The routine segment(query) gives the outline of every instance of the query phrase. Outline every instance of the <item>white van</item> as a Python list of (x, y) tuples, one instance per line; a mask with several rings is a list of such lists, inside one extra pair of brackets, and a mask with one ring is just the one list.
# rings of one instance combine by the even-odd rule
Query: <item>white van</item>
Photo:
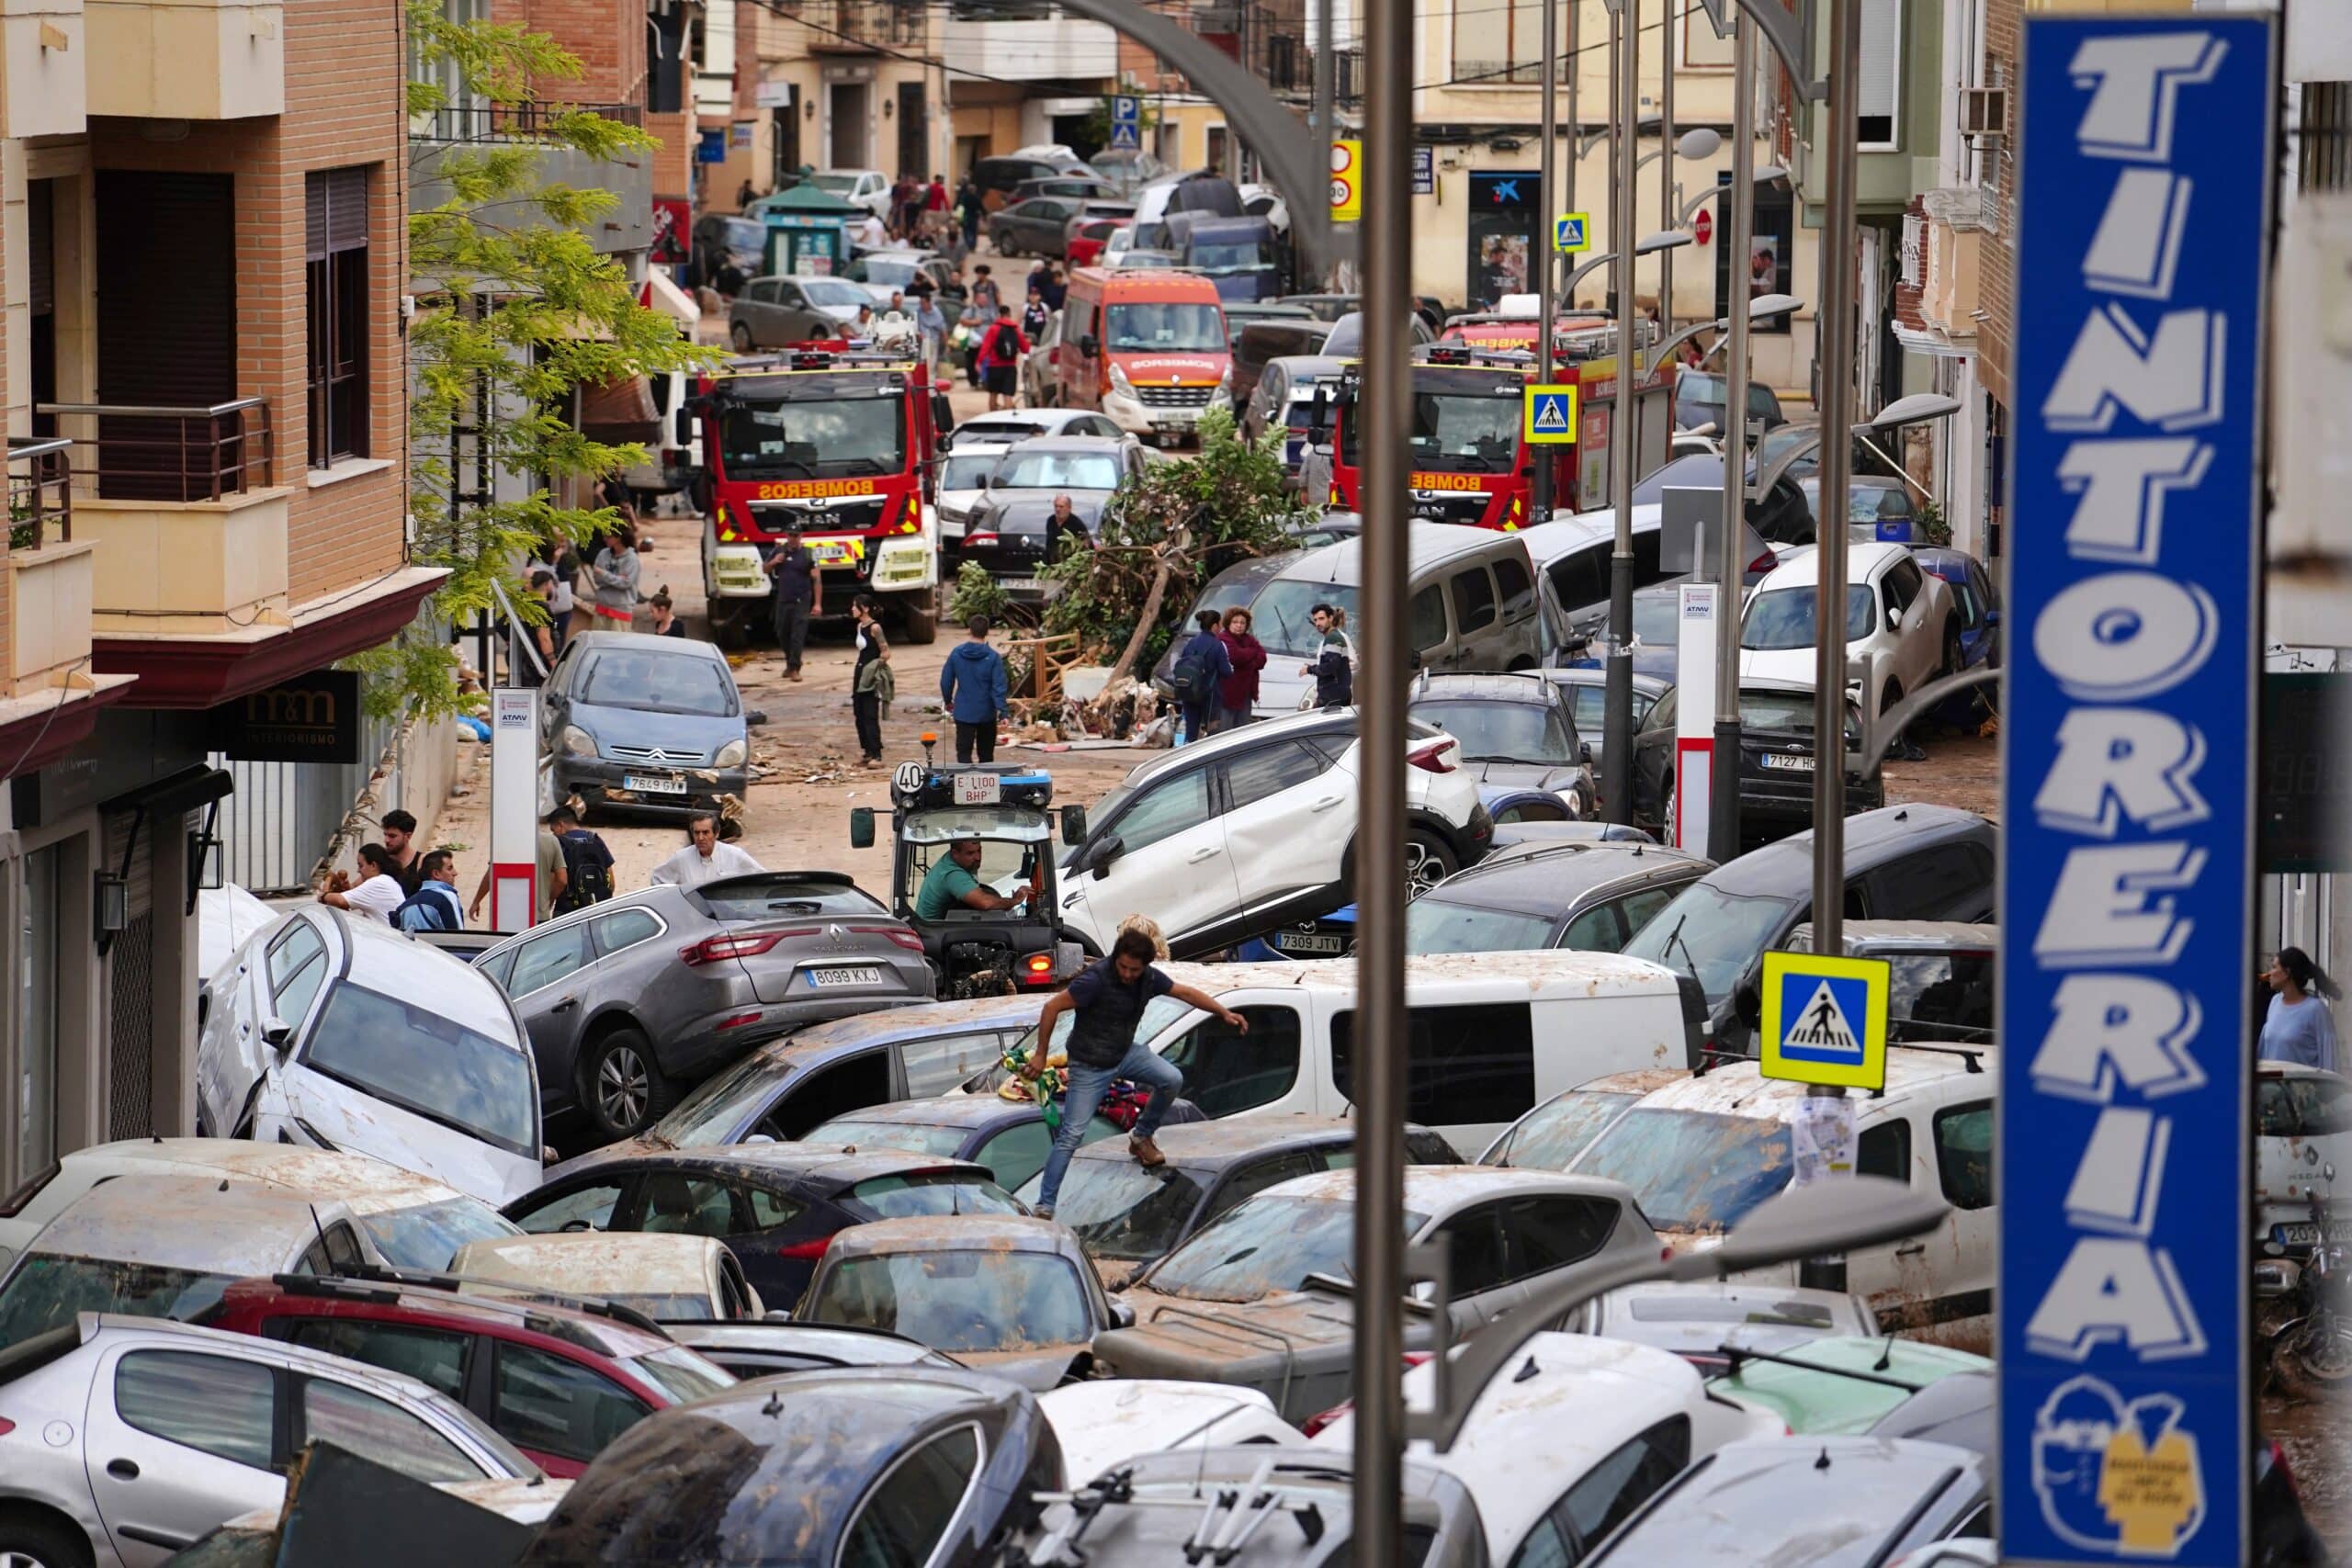
[[(1406, 1121), (1432, 1128), (1459, 1149), (1477, 1150), (1539, 1101), (1600, 1075), (1647, 1068), (1696, 1066), (1704, 1004), (1670, 970), (1615, 954), (1558, 950), (1424, 956), (1407, 960), (1408, 1024)], [(1248, 1021), (1247, 1033), (1168, 997), (1148, 1004), (1136, 1035), (1183, 1070), (1183, 1096), (1210, 1117), (1294, 1114), (1334, 1118), (1352, 1113), (1353, 1030), (1358, 1012), (1354, 959), (1299, 963), (1159, 965), (1171, 979), (1208, 993)], [(991, 1089), (1002, 1079), (998, 1068), (967, 1087)], [(1055, 1032), (1058, 1049), (1075, 1021), (1067, 1013)]]

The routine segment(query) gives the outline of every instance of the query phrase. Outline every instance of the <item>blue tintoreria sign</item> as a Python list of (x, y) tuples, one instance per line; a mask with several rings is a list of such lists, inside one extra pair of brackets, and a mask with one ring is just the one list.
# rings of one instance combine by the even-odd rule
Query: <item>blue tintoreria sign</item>
[(2010, 600), (2016, 627), (2005, 708), (2000, 1139), (2000, 1527), (2005, 1562), (2236, 1564), (2245, 1559), (2251, 1442), (2248, 1329), (2252, 782), (2258, 622), (2258, 441), (2271, 141), (2272, 34), (2268, 17), (2185, 13), (2163, 17), (2036, 15), (2024, 21), (2014, 370), (2015, 441)]

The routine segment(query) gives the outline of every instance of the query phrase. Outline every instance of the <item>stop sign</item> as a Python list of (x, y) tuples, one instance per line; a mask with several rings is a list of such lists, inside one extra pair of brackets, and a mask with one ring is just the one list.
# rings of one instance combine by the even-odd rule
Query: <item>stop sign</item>
[(1703, 245), (1711, 243), (1713, 221), (1710, 212), (1703, 209), (1696, 214), (1693, 226), (1694, 240), (1698, 243)]

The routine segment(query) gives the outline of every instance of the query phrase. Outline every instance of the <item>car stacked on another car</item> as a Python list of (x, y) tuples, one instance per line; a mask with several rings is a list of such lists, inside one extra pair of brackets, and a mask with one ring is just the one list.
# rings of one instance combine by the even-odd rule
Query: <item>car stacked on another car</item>
[(1046, 587), (1038, 573), (1060, 553), (1064, 538), (1053, 520), (1055, 497), (1069, 495), (1082, 542), (1091, 542), (1105, 506), (1121, 487), (1139, 479), (1147, 460), (1142, 446), (1132, 435), (1039, 437), (1017, 443), (1003, 453), (989, 477), (986, 492), (970, 509), (957, 561), (978, 563), (989, 573), (999, 590), (1017, 601), (1042, 601)]
[[(1875, 721), (1905, 694), (1962, 667), (1962, 645), (1950, 587), (1941, 578), (1924, 573), (1906, 547), (1871, 542), (1849, 547), (1844, 633), (1848, 665), (1861, 663), (1867, 672), (1848, 685), (1859, 687), (1858, 701), (1864, 715)], [(1772, 678), (1810, 687), (1814, 671), (1818, 557), (1808, 550), (1787, 558), (1757, 586), (1742, 612), (1740, 678)]]
[[(829, 1120), (808, 1134), (809, 1144), (842, 1145), (865, 1150), (889, 1149), (943, 1158), (972, 1161), (987, 1168), (997, 1184), (1014, 1191), (1042, 1170), (1057, 1128), (1046, 1122), (1044, 1109), (1030, 1098), (950, 1095), (876, 1105)], [(1083, 1136), (1088, 1144), (1113, 1137), (1123, 1130), (1100, 1113), (1090, 1123)], [(1181, 1100), (1170, 1109), (1170, 1122), (1200, 1121), (1200, 1111)]]
[(1406, 952), (1415, 954), (1566, 948), (1616, 953), (1684, 887), (1713, 870), (1713, 863), (1682, 852), (1653, 845), (1595, 842), (1519, 846), (1496, 852), (1479, 863), (1441, 882), (1408, 906)]
[(1425, 671), (1414, 682), (1408, 700), (1408, 716), (1457, 738), (1462, 743), (1462, 763), (1477, 777), (1483, 800), (1499, 821), (1503, 809), (1535, 795), (1555, 798), (1574, 819), (1593, 818), (1598, 793), (1590, 766), (1590, 752), (1579, 738), (1571, 698), (1539, 673), (1434, 675)]
[(571, 1298), (594, 1298), (655, 1321), (737, 1321), (761, 1318), (766, 1308), (732, 1252), (712, 1237), (675, 1233), (590, 1234), (568, 1232), (468, 1243), (453, 1259), (451, 1274), (461, 1280), (461, 1288), (500, 1296), (514, 1287)]

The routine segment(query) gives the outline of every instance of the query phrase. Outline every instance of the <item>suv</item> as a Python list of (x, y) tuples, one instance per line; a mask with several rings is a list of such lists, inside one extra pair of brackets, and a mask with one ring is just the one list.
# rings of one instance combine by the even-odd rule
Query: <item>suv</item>
[[(1739, 682), (1741, 757), (1737, 777), (1742, 848), (1754, 848), (1811, 827), (1814, 779), (1818, 761), (1814, 731), (1814, 693), (1811, 685), (1752, 676)], [(1670, 834), (1679, 828), (1675, 785), (1679, 739), (1679, 692), (1669, 687), (1637, 722), (1633, 773), (1633, 818)], [(1884, 778), (1878, 769), (1860, 767), (1861, 723), (1860, 710), (1849, 696), (1845, 703), (1846, 805), (1849, 817), (1879, 808), (1885, 804)]]
[(290, 1276), (239, 1281), (201, 1320), (208, 1326), (303, 1347), (411, 1376), (469, 1410), (553, 1476), (574, 1478), (606, 1443), (651, 1412), (701, 1397), (733, 1382), (724, 1371), (657, 1333), (616, 1320), (611, 1313), (412, 1285)]
[(1532, 793), (1556, 796), (1569, 816), (1580, 820), (1594, 818), (1597, 797), (1589, 749), (1579, 737), (1570, 696), (1538, 672), (1431, 674), (1424, 669), (1411, 688), (1409, 716), (1457, 737), (1463, 744), (1464, 761), (1479, 780), (1491, 810), (1505, 797)]
[[(1108, 952), (1123, 919), (1140, 911), (1160, 922), (1174, 957), (1195, 957), (1279, 926), (1334, 910), (1351, 900), (1362, 758), (1352, 708), (1295, 714), (1213, 736), (1140, 765), (1096, 807), (1090, 831), (1062, 863), (1061, 924), (1093, 953)], [(1406, 857), (1412, 891), (1419, 892), (1485, 855), (1493, 823), (1453, 738), (1408, 720)]]

